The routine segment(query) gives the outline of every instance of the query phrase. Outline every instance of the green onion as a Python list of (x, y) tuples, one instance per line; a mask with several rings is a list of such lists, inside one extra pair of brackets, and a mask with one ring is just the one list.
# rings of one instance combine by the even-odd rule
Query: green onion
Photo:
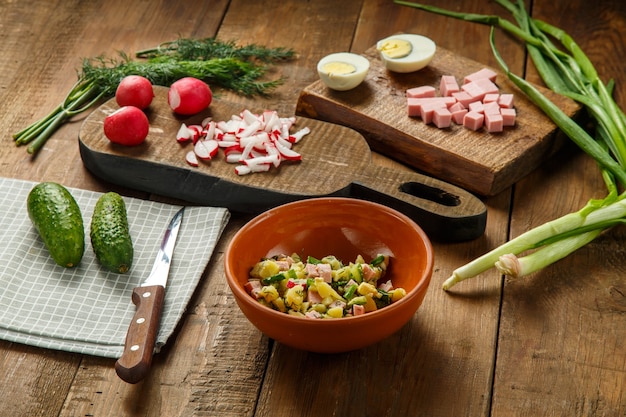
[[(618, 224), (626, 223), (626, 192), (619, 194), (617, 189), (626, 187), (626, 117), (611, 95), (613, 82), (605, 84), (601, 81), (592, 63), (572, 38), (562, 30), (528, 15), (523, 1), (494, 0), (512, 15), (517, 25), (497, 16), (454, 12), (432, 6), (397, 0), (395, 3), (458, 19), (491, 26), (490, 45), (495, 57), (509, 79), (541, 109), (568, 137), (597, 162), (607, 188), (606, 198), (590, 200), (582, 209), (534, 228), (526, 232), (453, 271), (452, 276), (444, 282), (443, 289), (448, 290), (460, 281), (473, 277), (494, 267), (504, 274), (519, 277), (536, 272), (567, 256), (595, 239), (604, 231)], [(576, 101), (586, 108), (595, 126), (595, 138), (566, 114), (530, 83), (510, 71), (495, 46), (495, 28), (503, 30), (525, 42), (529, 55), (546, 86), (553, 91)]]

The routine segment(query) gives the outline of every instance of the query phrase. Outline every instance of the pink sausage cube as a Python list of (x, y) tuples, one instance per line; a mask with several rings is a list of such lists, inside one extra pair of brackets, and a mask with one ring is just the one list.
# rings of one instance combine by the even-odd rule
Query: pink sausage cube
[(497, 74), (493, 70), (486, 68), (484, 68), (480, 70), (475, 72), (468, 75), (464, 78), (464, 83), (468, 83), (472, 81), (474, 81), (481, 78), (486, 78), (495, 83)]
[(514, 106), (514, 94), (510, 94), (506, 93), (508, 94), (501, 94), (498, 103), (502, 108), (513, 108)]
[(412, 98), (436, 97), (436, 89), (431, 86), (422, 86), (418, 87), (411, 88), (406, 90), (406, 96)]
[(478, 82), (474, 81), (462, 85), (461, 90), (465, 92), (474, 100), (471, 101), (481, 101), (486, 93), (486, 92)]
[(499, 97), (499, 93), (488, 93), (490, 94), (486, 94), (483, 100), (484, 103), (497, 102), (498, 102)]
[(439, 91), (441, 96), (451, 96), (452, 93), (460, 91), (458, 84), (454, 76), (449, 75), (445, 75), (441, 77)]
[(453, 112), (451, 107), (451, 111), (452, 119), (456, 124), (461, 125), (463, 124), (464, 116), (468, 113), (468, 109), (464, 108), (456, 109)]
[(428, 103), (423, 103), (421, 106), (421, 117), (424, 123), (428, 124), (433, 121), (434, 111), (437, 109), (447, 109), (446, 103), (442, 102), (432, 102)]
[(503, 119), (503, 126), (513, 126), (515, 125), (516, 115), (516, 110), (513, 108), (502, 108), (500, 111), (501, 115)]
[(439, 128), (446, 128), (450, 126), (452, 117), (451, 113), (448, 109), (444, 107), (445, 108), (438, 108), (434, 109), (433, 114), (433, 123)]
[(445, 107), (453, 105), (457, 101), (451, 97), (435, 97), (413, 98), (409, 97), (411, 98), (407, 98), (408, 115), (412, 117), (418, 117), (422, 116), (422, 106), (431, 106), (435, 105), (439, 107)]
[(479, 113), (483, 113), (484, 111), (484, 107), (483, 103), (479, 101), (474, 101), (476, 102), (471, 102), (469, 105), (469, 111), (471, 111)]
[(499, 104), (496, 102), (489, 102), (484, 104), (483, 105), (483, 109), (485, 114), (489, 113), (490, 114), (500, 114), (500, 109), (501, 111)]
[(475, 82), (484, 93), (484, 95), (491, 94), (498, 94), (499, 90), (498, 86), (489, 79), (487, 78), (480, 78), (473, 82), (474, 84)]
[(476, 131), (483, 127), (484, 119), (484, 115), (480, 113), (474, 112), (468, 112), (463, 119), (463, 123), (464, 127), (468, 128), (468, 129)]
[(456, 102), (449, 107), (449, 110), (452, 112), (465, 109), (465, 106), (460, 102)]
[(492, 133), (499, 132), (503, 132), (503, 119), (502, 115), (498, 114), (494, 114), (486, 113), (485, 115), (484, 124), (488, 132)]
[(474, 101), (473, 97), (471, 97), (468, 93), (464, 91), (461, 91), (457, 93), (453, 93), (452, 96), (454, 98), (466, 108), (467, 108), (472, 101)]

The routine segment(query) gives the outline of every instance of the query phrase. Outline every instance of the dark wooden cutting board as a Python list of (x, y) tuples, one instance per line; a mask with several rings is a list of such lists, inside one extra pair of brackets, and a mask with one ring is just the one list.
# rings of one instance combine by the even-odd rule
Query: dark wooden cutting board
[[(286, 162), (268, 172), (240, 176), (235, 173), (234, 165), (226, 162), (222, 153), (211, 161), (192, 167), (185, 162), (185, 154), (192, 149), (191, 145), (182, 145), (175, 140), (181, 123), (198, 124), (207, 116), (217, 121), (228, 119), (244, 110), (241, 105), (215, 99), (207, 111), (192, 117), (182, 118), (174, 115), (167, 104), (167, 88), (156, 87), (154, 100), (147, 112), (151, 126), (146, 142), (136, 147), (127, 147), (111, 143), (103, 134), (103, 121), (106, 116), (119, 108), (114, 99), (103, 104), (85, 119), (79, 133), (80, 154), (86, 167), (95, 175), (116, 184), (204, 205), (225, 207), (235, 212), (258, 213), (275, 206), (300, 199), (324, 196), (348, 196), (370, 200), (390, 206), (412, 218), (434, 239), (452, 241), (468, 240), (483, 235), (486, 221), (486, 208), (480, 200), (463, 189), (433, 178), (416, 173), (385, 168), (372, 163), (370, 148), (361, 134), (346, 127), (300, 116), (291, 132), (307, 126), (312, 131), (293, 148), (304, 156), (301, 162)], [(250, 109), (257, 114), (265, 109)]]
[[(341, 92), (329, 89), (319, 80), (308, 86), (301, 92), (296, 111), (299, 115), (344, 125), (362, 133), (373, 150), (397, 160), (428, 174), (483, 196), (492, 196), (507, 188), (536, 168), (564, 144), (564, 137), (548, 117), (530, 101), (517, 88), (502, 72), (491, 68), (498, 73), (496, 82), (500, 88), (500, 93), (513, 93), (518, 116), (516, 126), (506, 128), (500, 133), (475, 132), (454, 124), (450, 128), (440, 129), (431, 124), (427, 125), (420, 119), (407, 117), (405, 92), (409, 88), (426, 85), (438, 88), (441, 75), (454, 75), (460, 83), (463, 77), (486, 66), (438, 47), (434, 58), (427, 67), (417, 72), (405, 74), (392, 73), (386, 70), (373, 46), (364, 54), (370, 61), (370, 70), (364, 82), (353, 90)], [(576, 103), (544, 88), (539, 89), (569, 115), (573, 116), (581, 109)]]

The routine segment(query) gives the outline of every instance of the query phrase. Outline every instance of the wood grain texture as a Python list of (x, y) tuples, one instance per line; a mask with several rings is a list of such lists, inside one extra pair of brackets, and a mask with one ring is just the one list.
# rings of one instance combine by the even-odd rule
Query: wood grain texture
[[(540, 274), (503, 284), (500, 275), (492, 270), (445, 293), (439, 288), (453, 269), (531, 227), (581, 207), (590, 197), (602, 197), (604, 187), (594, 162), (571, 148), (559, 152), (514, 186), (484, 200), (489, 212), (484, 235), (472, 241), (452, 244), (435, 243), (435, 272), (423, 306), (406, 328), (379, 345), (342, 355), (317, 355), (293, 350), (272, 342), (253, 328), (238, 310), (223, 276), (223, 252), (229, 240), (250, 216), (236, 215), (225, 232), (171, 344), (155, 356), (151, 376), (137, 385), (126, 384), (115, 375), (113, 360), (51, 351), (0, 341), (0, 397), (0, 416), (160, 416), (382, 416), (623, 416), (626, 409), (625, 323), (623, 230), (618, 228)], [(216, 36), (241, 42), (292, 47), (298, 52), (298, 60), (278, 65), (269, 76), (285, 76), (285, 83), (267, 98), (247, 98), (220, 91), (220, 98), (246, 107), (271, 108), (285, 114), (294, 113), (300, 92), (316, 81), (315, 64), (325, 54), (345, 50), (363, 53), (381, 38), (400, 32), (422, 33), (457, 54), (492, 67), (498, 66), (488, 45), (489, 28), (402, 7), (385, 0), (324, 0), (309, 2), (277, 0), (157, 1), (0, 1), (3, 52), (0, 56), (0, 126), (5, 133), (0, 151), (0, 175), (38, 181), (59, 181), (69, 186), (173, 202), (178, 201), (102, 181), (86, 169), (79, 155), (78, 136), (85, 114), (59, 130), (35, 159), (13, 144), (10, 135), (58, 105), (73, 83), (82, 58), (150, 47), (178, 36)], [(603, 79), (615, 78), (619, 104), (626, 106), (624, 43), (626, 8), (620, 0), (598, 2), (534, 0), (532, 14), (569, 31), (596, 64)], [(537, 84), (539, 80), (520, 43), (499, 33), (497, 43), (511, 69)], [(428, 0), (442, 8), (479, 13), (503, 13), (497, 3), (480, 0)], [(374, 163), (400, 171), (414, 172), (405, 165), (374, 153)]]

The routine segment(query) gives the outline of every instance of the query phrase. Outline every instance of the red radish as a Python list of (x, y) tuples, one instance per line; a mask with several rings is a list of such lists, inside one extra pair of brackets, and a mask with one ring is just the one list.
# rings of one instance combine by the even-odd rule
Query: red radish
[(198, 167), (199, 165), (199, 163), (196, 155), (194, 151), (188, 151), (185, 158), (186, 162), (190, 165), (194, 167)]
[(194, 146), (194, 151), (197, 157), (204, 160), (209, 160), (213, 158), (217, 154), (218, 150), (218, 144), (216, 140), (210, 139), (204, 139), (196, 142)]
[(190, 77), (185, 77), (173, 83), (168, 92), (168, 102), (172, 110), (176, 113), (182, 115), (193, 115), (202, 111), (208, 107), (212, 100), (212, 92), (209, 86), (204, 82), (196, 78)]
[(104, 135), (112, 142), (128, 146), (134, 146), (143, 143), (147, 136), (149, 131), (149, 120), (143, 111), (136, 107), (132, 106), (124, 106), (107, 116), (104, 120)]
[(117, 104), (121, 107), (126, 106), (134, 106), (143, 109), (149, 107), (154, 97), (153, 87), (151, 82), (147, 78), (136, 75), (131, 75), (122, 79), (118, 86), (115, 96)]

